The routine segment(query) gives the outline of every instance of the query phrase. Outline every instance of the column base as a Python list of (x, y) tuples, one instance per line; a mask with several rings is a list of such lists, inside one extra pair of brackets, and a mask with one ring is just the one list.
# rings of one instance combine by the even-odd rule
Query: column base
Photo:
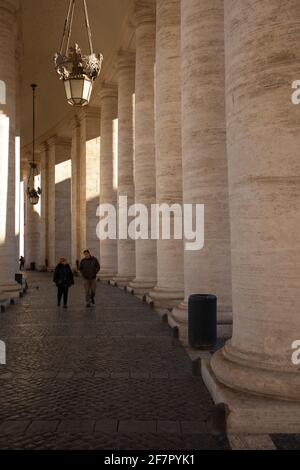
[(146, 297), (147, 302), (155, 308), (163, 308), (171, 310), (177, 306), (183, 301), (184, 297), (184, 292), (182, 291), (174, 290), (165, 288), (161, 288), (157, 286), (152, 290), (149, 293)]
[(117, 274), (109, 271), (102, 271), (97, 275), (97, 279), (98, 279), (102, 282), (109, 283), (116, 275)]
[(139, 296), (143, 296), (147, 294), (154, 288), (156, 284), (156, 280), (145, 280), (133, 279), (135, 280), (131, 281), (127, 287), (127, 291), (130, 292), (135, 295)]
[(47, 272), (47, 267), (44, 265), (39, 265), (37, 269), (38, 272)]
[(298, 368), (291, 366), (290, 368), (282, 366), (276, 363), (276, 359), (260, 354), (243, 352), (238, 350), (228, 341), (223, 348), (214, 354), (211, 360), (211, 367), (219, 382), (228, 387), (242, 392), (280, 400), (285, 400), (298, 401), (298, 405), (300, 410), (300, 374)]
[(202, 378), (212, 397), (216, 404), (222, 403), (227, 404), (226, 433), (247, 434), (296, 434), (300, 433), (300, 410), (299, 401), (287, 401), (252, 395), (236, 390), (230, 388), (219, 382), (211, 367), (210, 359), (202, 359)]
[(22, 289), (22, 286), (16, 282), (13, 281), (11, 282), (0, 284), (0, 292), (2, 291), (5, 295), (6, 293), (8, 294), (12, 297), (15, 293), (15, 296), (18, 297)]
[(118, 275), (114, 277), (113, 278), (110, 282), (111, 285), (118, 287), (126, 287), (134, 277), (135, 276), (126, 276)]
[(188, 344), (188, 302), (183, 301), (169, 313), (168, 318), (168, 323), (172, 329), (178, 327), (178, 338), (186, 347)]

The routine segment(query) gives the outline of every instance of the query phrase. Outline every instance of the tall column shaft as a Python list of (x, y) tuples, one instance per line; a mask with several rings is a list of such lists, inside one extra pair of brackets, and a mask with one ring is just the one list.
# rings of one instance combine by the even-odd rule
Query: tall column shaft
[(72, 170), (71, 187), (71, 257), (72, 267), (76, 268), (76, 261), (79, 261), (81, 256), (80, 229), (80, 123), (76, 116), (71, 124), (72, 132), (71, 157)]
[(100, 244), (96, 232), (98, 220), (97, 213), (97, 209), (99, 205), (100, 189), (100, 110), (96, 108), (91, 108), (82, 110), (80, 114), (80, 205), (80, 254), (81, 258), (84, 249), (89, 249), (94, 256), (100, 258)]
[(58, 137), (54, 137), (48, 141), (49, 149), (48, 182), (48, 257), (49, 255), (48, 264), (51, 269), (56, 265), (60, 257), (66, 257), (70, 263), (71, 257), (71, 140)]
[[(39, 256), (41, 236), (40, 235), (40, 202), (36, 205), (32, 205), (29, 201), (27, 193), (25, 199), (26, 223), (26, 251), (25, 256), (26, 268), (30, 269), (33, 262), (36, 270), (38, 268), (39, 262), (40, 257)], [(29, 176), (29, 166), (27, 163), (26, 170), (26, 179), (25, 181), (27, 189), (27, 184)], [(35, 178), (35, 187), (39, 186), (40, 178), (38, 174)], [(30, 153), (27, 160), (29, 161), (32, 159), (32, 155)]]
[(0, 68), (1, 72), (0, 79), (2, 81), (1, 88), (3, 94), (0, 104), (0, 219), (0, 256), (1, 260), (0, 281), (0, 291), (15, 290), (18, 286), (13, 279), (18, 269), (16, 251), (18, 235), (16, 232), (16, 219), (15, 215), (16, 199), (16, 145), (15, 141), (16, 133), (16, 99), (18, 84), (18, 75), (16, 65), (16, 56), (17, 30), (15, 26), (17, 22), (17, 11), (20, 3), (16, 1), (0, 0)]
[[(187, 302), (190, 295), (196, 293), (213, 294), (218, 296), (218, 321), (230, 321), (231, 313), (231, 271), (227, 160), (226, 149), (224, 32), (224, 0), (219, 0), (181, 0), (181, 20), (182, 128), (183, 182), (183, 204), (193, 204), (193, 227), (196, 228), (196, 204), (203, 204), (205, 213), (204, 222), (204, 246), (195, 250), (184, 250), (184, 261), (185, 302), (173, 311), (172, 318), (179, 325), (181, 335), (185, 337), (187, 328)], [(201, 226), (197, 227), (198, 236), (203, 229), (202, 221)], [(186, 240), (186, 244), (190, 244), (192, 240)]]
[[(182, 205), (182, 166), (181, 143), (181, 75), (180, 71), (181, 61), (180, 38), (180, 0), (157, 0), (156, 51), (156, 76), (155, 80), (156, 90), (156, 125), (155, 129), (156, 151), (156, 180), (157, 202), (161, 204), (171, 205), (176, 204)], [(175, 240), (171, 232), (171, 239), (167, 240), (159, 239), (157, 243), (157, 286), (151, 291), (149, 295), (155, 306), (170, 308), (175, 306), (184, 298), (183, 273), (183, 240)], [(175, 213), (171, 217), (171, 227), (175, 222), (179, 214)]]
[(56, 264), (55, 249), (55, 163), (56, 157), (55, 138), (52, 138), (47, 142), (49, 147), (48, 173), (47, 186), (48, 212), (48, 227), (47, 250), (47, 256), (48, 254), (47, 262), (49, 269), (53, 268)]
[[(300, 400), (300, 370), (292, 362), (292, 342), (299, 340), (300, 324), (300, 302), (299, 298), (300, 274), (300, 175), (299, 155), (300, 137), (299, 131), (300, 121), (299, 107), (292, 105), (290, 96), (291, 84), (299, 74), (299, 49), (300, 32), (297, 13), (300, 13), (298, 0), (270, 0), (266, 2), (254, 2), (250, 9), (248, 2), (232, 1), (225, 2), (226, 68), (226, 93), (231, 231), (232, 241), (233, 339), (212, 358), (212, 367), (219, 381), (231, 388), (279, 399)], [(284, 419), (296, 423), (296, 418), (287, 414)], [(272, 420), (281, 408), (274, 406)]]
[[(116, 208), (117, 204), (117, 182), (118, 160), (118, 120), (117, 122), (118, 111), (117, 88), (112, 85), (105, 84), (102, 86), (101, 97), (101, 148), (100, 171), (100, 204), (110, 204)], [(100, 253), (101, 263), (100, 278), (103, 280), (110, 280), (117, 274), (117, 239), (106, 238), (100, 240)]]
[(40, 168), (40, 185), (42, 192), (40, 199), (40, 209), (39, 232), (39, 250), (37, 262), (38, 264), (37, 266), (39, 270), (45, 270), (46, 266), (47, 252), (47, 242), (48, 236), (47, 232), (48, 228), (47, 209), (47, 203), (48, 205), (47, 197), (48, 157), (48, 147), (46, 143), (41, 146), (40, 159), (39, 170)]
[[(126, 196), (129, 208), (134, 202), (134, 143), (135, 81), (135, 54), (127, 51), (123, 51), (119, 53), (118, 70), (118, 200)], [(114, 282), (119, 286), (126, 286), (135, 276), (135, 241), (128, 237), (125, 238), (119, 231), (118, 236), (118, 270)], [(127, 230), (131, 220), (121, 210), (118, 214), (122, 224), (126, 225)]]
[[(156, 203), (156, 179), (155, 156), (155, 134), (154, 111), (154, 75), (156, 32), (156, 0), (136, 0), (135, 9), (136, 39), (136, 63), (135, 86), (135, 202), (146, 206), (150, 215), (151, 205)], [(155, 286), (157, 278), (157, 261), (156, 240), (151, 240), (150, 227), (147, 240), (138, 239), (135, 244), (136, 254), (136, 277), (129, 287), (137, 294), (146, 294)]]

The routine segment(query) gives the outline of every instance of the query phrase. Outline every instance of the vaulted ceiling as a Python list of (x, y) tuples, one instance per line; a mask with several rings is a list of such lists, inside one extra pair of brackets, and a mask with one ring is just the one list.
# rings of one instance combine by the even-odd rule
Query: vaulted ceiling
[[(53, 67), (53, 55), (59, 48), (65, 19), (68, 7), (69, 0), (21, 0), (22, 12), (23, 45), (21, 99), (21, 133), (23, 146), (31, 141), (32, 129), (31, 119), (32, 115), (32, 93), (30, 83), (38, 83), (37, 96), (37, 136), (42, 135), (62, 120), (70, 108), (65, 99), (63, 84), (59, 80)], [(131, 4), (133, 0), (87, 0), (89, 14), (95, 52), (101, 52), (104, 56), (104, 64), (116, 47), (117, 39)], [(74, 17), (73, 32), (71, 42), (76, 41), (84, 51), (89, 52), (84, 20), (83, 0), (76, 0), (76, 8)]]

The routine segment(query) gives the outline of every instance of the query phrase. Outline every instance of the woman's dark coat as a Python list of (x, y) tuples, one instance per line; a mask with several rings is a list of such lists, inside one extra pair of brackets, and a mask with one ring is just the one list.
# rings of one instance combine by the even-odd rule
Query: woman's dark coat
[(56, 267), (54, 272), (53, 281), (57, 286), (63, 284), (70, 287), (70, 286), (74, 284), (74, 279), (72, 271), (69, 264), (63, 265), (65, 264), (59, 263)]

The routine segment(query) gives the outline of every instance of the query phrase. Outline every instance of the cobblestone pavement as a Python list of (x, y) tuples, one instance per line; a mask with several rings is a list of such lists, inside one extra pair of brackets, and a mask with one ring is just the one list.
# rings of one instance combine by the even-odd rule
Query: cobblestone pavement
[(83, 286), (80, 279), (76, 277), (76, 286), (71, 290), (69, 310), (56, 307), (56, 291), (49, 274), (30, 274), (28, 278), (29, 292), (20, 304), (13, 306), (0, 315), (0, 338), (6, 342), (7, 352), (7, 365), (0, 368), (0, 449), (223, 449), (230, 448), (226, 436), (216, 426), (214, 406), (201, 378), (193, 375), (191, 361), (170, 329), (150, 308), (134, 297), (116, 288), (98, 284), (96, 307), (87, 309), (84, 304)]

